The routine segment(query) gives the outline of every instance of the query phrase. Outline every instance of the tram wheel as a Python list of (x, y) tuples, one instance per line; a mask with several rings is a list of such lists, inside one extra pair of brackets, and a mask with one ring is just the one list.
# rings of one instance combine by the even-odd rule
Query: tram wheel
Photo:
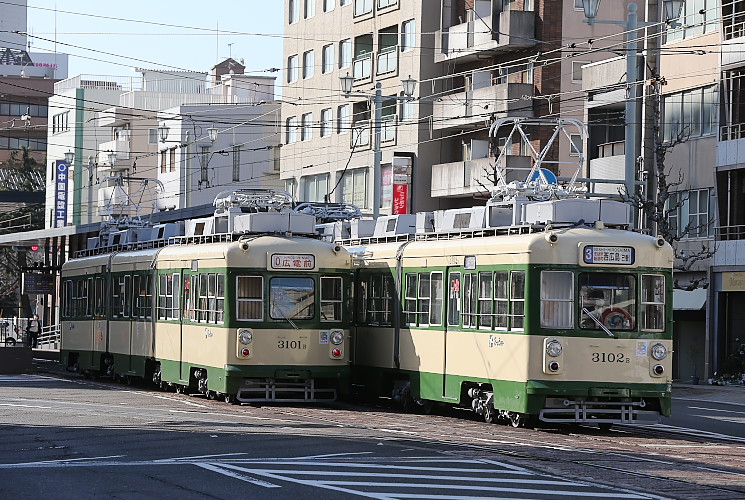
[(496, 412), (492, 404), (488, 404), (484, 406), (484, 410), (483, 414), (484, 420), (486, 423), (491, 424), (495, 422), (496, 420)]
[(176, 393), (179, 394), (186, 394), (186, 387), (182, 385), (178, 384), (176, 386)]
[(215, 391), (209, 391), (209, 390), (204, 394), (206, 395), (206, 399), (210, 400), (214, 400), (217, 399), (217, 395)]
[(510, 412), (509, 416), (509, 420), (511, 427), (516, 428), (523, 427), (525, 423), (525, 418), (522, 414), (515, 412)]
[(435, 414), (436, 407), (436, 403), (434, 401), (428, 400), (422, 400), (421, 404), (422, 406), (423, 411), (425, 415), (431, 415)]

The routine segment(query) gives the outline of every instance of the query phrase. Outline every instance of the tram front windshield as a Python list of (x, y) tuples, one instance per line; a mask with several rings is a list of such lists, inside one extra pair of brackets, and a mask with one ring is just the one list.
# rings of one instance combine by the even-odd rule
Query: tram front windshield
[(314, 315), (314, 301), (315, 293), (313, 278), (295, 277), (285, 277), (277, 278), (271, 278), (269, 283), (270, 289), (270, 314), (273, 319), (295, 320), (312, 319)]
[(603, 273), (581, 273), (579, 277), (580, 325), (582, 329), (595, 330), (602, 330), (601, 324), (610, 330), (635, 330), (636, 306), (636, 278), (629, 274)]

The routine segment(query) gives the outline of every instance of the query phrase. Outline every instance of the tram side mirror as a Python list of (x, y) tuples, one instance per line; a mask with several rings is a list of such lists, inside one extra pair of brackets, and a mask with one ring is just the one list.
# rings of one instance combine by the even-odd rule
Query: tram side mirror
[(250, 247), (250, 246), (249, 242), (245, 242), (245, 241), (241, 243), (240, 247), (243, 252), (248, 252)]
[(558, 240), (558, 238), (556, 234), (552, 233), (548, 234), (546, 234), (545, 237), (546, 241), (552, 244), (556, 243)]
[(665, 240), (662, 238), (658, 238), (656, 242), (656, 245), (659, 247), (663, 247), (665, 243)]

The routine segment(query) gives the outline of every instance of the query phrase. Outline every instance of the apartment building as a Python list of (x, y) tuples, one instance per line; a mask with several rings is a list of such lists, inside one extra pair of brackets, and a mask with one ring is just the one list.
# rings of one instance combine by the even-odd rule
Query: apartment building
[[(525, 174), (532, 164), (530, 149), (541, 151), (551, 132), (537, 128), (526, 141), (514, 139), (507, 144), (507, 130), (491, 140), (488, 136), (489, 125), (501, 117), (584, 117), (581, 66), (608, 56), (573, 47), (572, 43), (589, 39), (591, 31), (583, 22), (581, 0), (442, 0), (435, 2), (416, 0), (286, 0), (282, 124), (284, 128), (281, 175), (287, 189), (302, 201), (352, 202), (373, 213), (373, 174), (375, 170), (375, 105), (372, 96), (375, 84), (381, 83), (383, 96), (380, 128), (382, 189), (378, 200), (380, 213), (409, 212), (473, 205), (475, 199), (488, 197), (493, 178), (494, 155), (504, 149), (508, 154), (506, 168)], [(579, 162), (585, 138), (563, 136), (547, 158), (558, 175), (572, 176), (575, 167), (560, 168), (561, 163)], [(404, 101), (401, 80), (410, 76), (417, 81), (414, 101)], [(346, 97), (342, 91), (339, 78), (348, 74), (354, 78), (353, 91)], [(594, 33), (605, 36), (613, 32), (606, 26), (597, 26)]]

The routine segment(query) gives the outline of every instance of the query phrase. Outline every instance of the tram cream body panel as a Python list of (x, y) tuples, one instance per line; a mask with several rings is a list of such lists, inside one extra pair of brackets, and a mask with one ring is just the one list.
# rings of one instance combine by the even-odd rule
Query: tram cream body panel
[[(466, 331), (449, 331), (447, 335), (446, 374), (477, 379), (494, 379), (512, 381), (524, 381), (528, 378), (530, 370), (529, 364), (532, 339), (529, 335), (505, 333), (501, 335), (499, 331), (480, 332)], [(539, 364), (537, 368), (542, 369)]]

